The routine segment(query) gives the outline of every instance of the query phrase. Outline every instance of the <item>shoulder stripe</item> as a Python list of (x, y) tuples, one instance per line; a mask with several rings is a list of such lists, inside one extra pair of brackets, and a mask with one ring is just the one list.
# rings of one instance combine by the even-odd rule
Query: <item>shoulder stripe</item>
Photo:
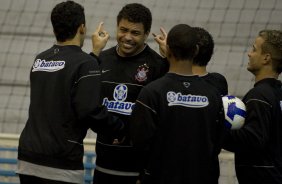
[(94, 74), (90, 75), (86, 75), (79, 78), (75, 83), (77, 83), (81, 80), (85, 78), (91, 77), (100, 76), (102, 74)]
[(136, 100), (136, 103), (138, 103), (142, 105), (150, 110), (155, 114), (157, 114), (157, 112), (153, 109), (147, 105), (142, 102), (138, 100)]
[(116, 84), (123, 84), (135, 86), (143, 87), (143, 85), (136, 84), (132, 83), (123, 83), (108, 81), (102, 81), (102, 83)]
[(269, 106), (272, 107), (272, 105), (265, 101), (258, 99), (250, 99), (245, 103), (248, 103), (252, 101), (255, 101), (259, 102), (264, 103)]

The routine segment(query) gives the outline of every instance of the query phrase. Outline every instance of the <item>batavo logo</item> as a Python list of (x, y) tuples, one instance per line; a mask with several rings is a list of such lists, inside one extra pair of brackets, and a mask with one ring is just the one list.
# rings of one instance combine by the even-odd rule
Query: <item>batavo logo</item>
[(113, 95), (114, 100), (109, 100), (107, 97), (103, 99), (103, 105), (105, 105), (108, 109), (108, 111), (117, 113), (125, 115), (130, 115), (135, 104), (135, 103), (125, 101), (127, 97), (128, 89), (126, 85), (124, 84), (120, 84), (115, 87)]
[(167, 92), (167, 96), (168, 106), (181, 106), (195, 108), (200, 108), (208, 106), (209, 102), (207, 97), (206, 96), (192, 95), (190, 94), (186, 95), (182, 95), (180, 92), (176, 93), (172, 91), (168, 91), (170, 92)]
[(65, 66), (65, 61), (49, 61), (38, 59), (34, 62), (32, 72), (41, 71), (49, 72), (53, 72), (63, 69)]

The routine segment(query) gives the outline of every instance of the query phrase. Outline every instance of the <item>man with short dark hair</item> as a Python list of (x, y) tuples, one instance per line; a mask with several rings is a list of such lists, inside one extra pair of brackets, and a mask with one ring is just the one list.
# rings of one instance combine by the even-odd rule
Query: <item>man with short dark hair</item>
[(199, 54), (198, 38), (195, 29), (185, 24), (180, 24), (173, 27), (169, 32), (167, 38), (166, 51), (166, 55), (170, 65), (168, 73), (163, 77), (152, 82), (142, 89), (136, 101), (135, 107), (132, 113), (132, 120), (130, 126), (130, 133), (133, 145), (144, 155), (140, 158), (143, 162), (142, 169), (144, 169), (139, 179), (142, 184), (208, 184), (217, 184), (219, 176), (219, 163), (218, 159), (225, 130), (224, 123), (224, 116), (221, 97), (219, 92), (210, 87), (210, 84), (197, 75), (193, 74), (192, 67), (194, 58)]
[(198, 40), (199, 52), (198, 54), (193, 61), (193, 73), (198, 75), (204, 79), (215, 88), (219, 91), (222, 96), (224, 96), (228, 94), (228, 86), (227, 81), (225, 77), (219, 73), (213, 72), (208, 72), (207, 70), (207, 66), (210, 61), (213, 54), (214, 48), (214, 43), (212, 35), (206, 30), (204, 28), (198, 27), (194, 27), (195, 31), (196, 30), (199, 41)]
[(100, 105), (100, 80), (101, 74), (97, 60), (81, 50), (86, 33), (84, 8), (79, 4), (72, 1), (67, 1), (58, 4), (52, 9), (51, 17), (54, 33), (56, 37), (57, 43), (50, 48), (36, 56), (35, 60), (30, 73), (30, 99), (29, 116), (26, 124), (20, 136), (18, 151), (18, 171), (21, 184), (51, 184), (84, 183), (84, 173), (83, 156), (84, 154), (83, 141), (89, 128), (100, 134), (109, 134), (118, 136), (119, 132), (123, 127), (123, 124), (116, 121), (107, 113), (106, 108)]
[[(93, 37), (93, 54), (99, 55), (100, 65), (102, 69), (102, 104), (108, 107), (108, 111), (122, 119), (128, 127), (131, 122), (129, 121), (132, 110), (135, 105), (135, 101), (140, 91), (145, 85), (162, 76), (167, 72), (168, 67), (168, 63), (145, 43), (150, 32), (152, 21), (152, 16), (150, 10), (142, 4), (136, 3), (125, 4), (118, 14), (117, 19), (117, 31), (116, 35), (117, 45), (113, 47), (101, 52), (97, 48), (97, 43), (95, 39), (102, 41), (105, 31), (101, 28), (101, 34), (95, 33)], [(97, 155), (96, 166), (94, 174), (94, 184), (135, 184), (139, 175), (140, 155), (130, 144), (130, 139), (127, 135), (124, 139), (118, 139), (114, 136), (108, 136), (97, 134), (96, 151)]]
[[(200, 76), (213, 86), (215, 89), (219, 91), (222, 96), (224, 96), (228, 94), (228, 86), (227, 81), (225, 77), (219, 73), (213, 72), (208, 72), (207, 70), (207, 66), (210, 61), (214, 51), (214, 43), (212, 35), (206, 30), (204, 28), (198, 27), (194, 27), (194, 28), (197, 32), (199, 51), (199, 52), (193, 61), (193, 73), (198, 75)], [(155, 41), (159, 44), (159, 48), (160, 54), (164, 57), (166, 57), (166, 40), (167, 34), (164, 28), (160, 28), (161, 34), (153, 34), (154, 36)]]

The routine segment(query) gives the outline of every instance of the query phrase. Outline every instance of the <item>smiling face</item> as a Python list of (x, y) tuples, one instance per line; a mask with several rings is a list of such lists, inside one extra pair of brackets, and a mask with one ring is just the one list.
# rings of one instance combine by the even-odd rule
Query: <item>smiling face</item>
[(145, 46), (145, 42), (147, 38), (149, 33), (145, 33), (143, 24), (141, 23), (137, 23), (131, 22), (126, 19), (121, 19), (117, 27), (117, 34), (116, 36), (119, 47), (118, 48), (118, 52), (120, 56), (126, 57), (135, 55), (142, 51)]
[(255, 40), (255, 41), (252, 48), (248, 53), (249, 60), (247, 68), (248, 72), (249, 71), (255, 75), (257, 75), (262, 67), (266, 57), (266, 54), (263, 54), (262, 51), (262, 44), (264, 43), (264, 39), (261, 37), (257, 37)]

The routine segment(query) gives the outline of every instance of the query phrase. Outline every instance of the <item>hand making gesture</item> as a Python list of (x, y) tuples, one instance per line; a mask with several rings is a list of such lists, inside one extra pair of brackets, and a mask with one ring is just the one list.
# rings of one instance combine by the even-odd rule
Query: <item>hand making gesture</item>
[(166, 44), (167, 34), (165, 30), (163, 30), (165, 29), (161, 27), (160, 29), (161, 33), (162, 34), (158, 34), (158, 35), (154, 33), (152, 33), (154, 37), (154, 39), (159, 45), (159, 50), (160, 54), (164, 57), (166, 57)]
[(99, 56), (100, 53), (106, 45), (107, 42), (110, 36), (109, 35), (104, 29), (103, 24), (105, 23), (101, 22), (100, 21), (99, 25), (95, 31), (92, 35), (92, 52), (97, 56)]

